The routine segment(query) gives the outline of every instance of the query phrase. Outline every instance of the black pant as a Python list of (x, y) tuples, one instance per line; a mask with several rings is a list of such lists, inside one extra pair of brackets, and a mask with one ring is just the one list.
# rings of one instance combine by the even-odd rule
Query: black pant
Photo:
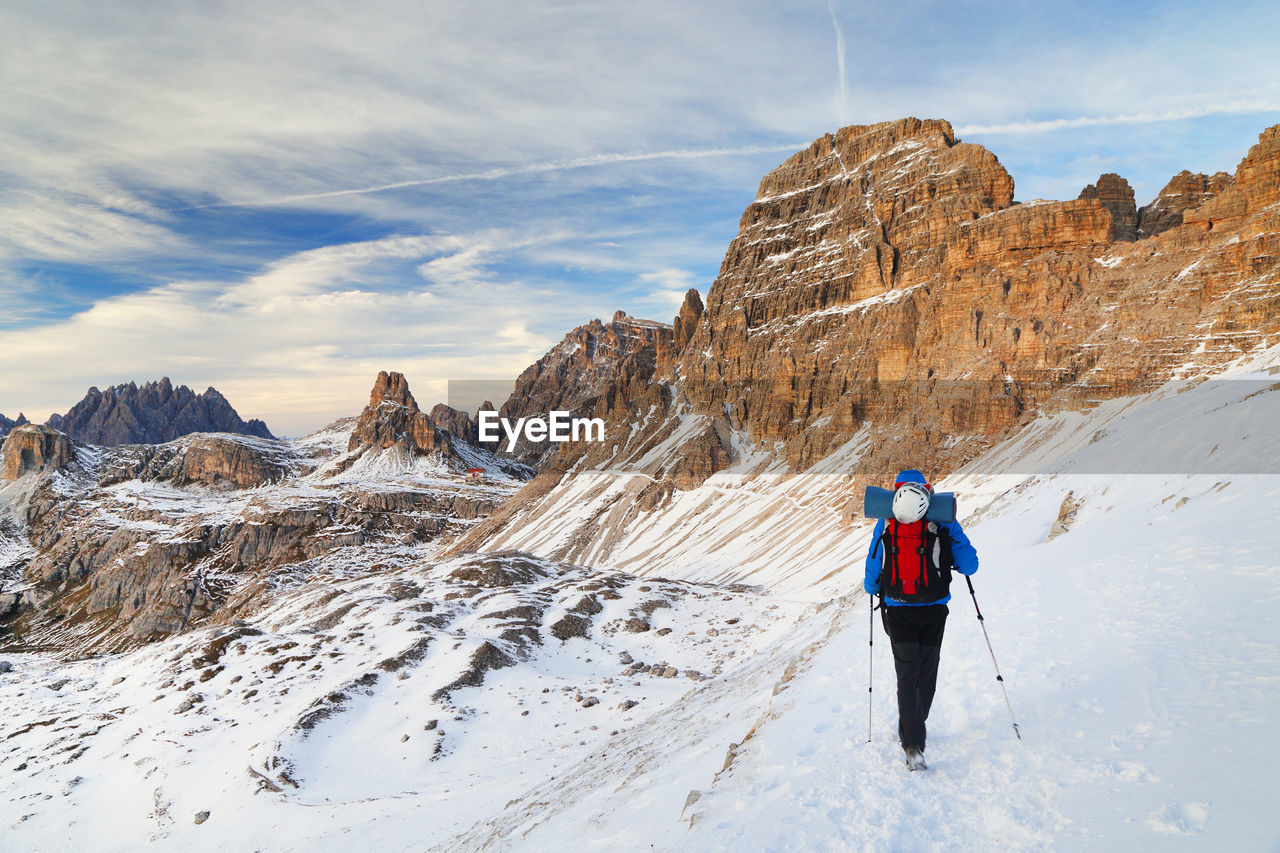
[(882, 620), (892, 646), (896, 669), (900, 740), (905, 751), (924, 751), (926, 738), (926, 722), (935, 691), (941, 644), (948, 611), (947, 604), (917, 606), (887, 606), (882, 609)]

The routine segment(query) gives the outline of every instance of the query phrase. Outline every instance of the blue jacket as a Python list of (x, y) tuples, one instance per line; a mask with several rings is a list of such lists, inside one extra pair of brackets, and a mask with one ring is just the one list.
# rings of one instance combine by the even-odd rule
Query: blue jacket
[[(953, 559), (957, 570), (966, 575), (972, 575), (977, 571), (979, 563), (976, 551), (958, 522), (942, 522), (938, 526), (949, 531), (952, 541)], [(885, 527), (885, 520), (880, 519), (875, 526), (865, 565), (864, 588), (869, 595), (880, 595), (880, 578), (883, 567), (884, 548), (879, 542)], [(926, 482), (924, 477), (917, 470), (903, 470), (897, 477), (896, 484), (907, 482)], [(888, 606), (925, 606), (918, 603), (902, 602), (886, 597), (883, 602)], [(950, 601), (949, 595), (931, 604), (944, 604)]]

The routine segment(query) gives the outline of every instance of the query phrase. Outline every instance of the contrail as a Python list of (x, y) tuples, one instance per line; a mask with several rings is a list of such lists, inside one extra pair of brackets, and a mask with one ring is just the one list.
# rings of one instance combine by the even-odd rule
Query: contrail
[(271, 206), (326, 198), (374, 193), (419, 186), (474, 180), (494, 180), (509, 177), (593, 167), (603, 165), (665, 159), (688, 159), (796, 151), (806, 147), (808, 143), (782, 143), (772, 145), (703, 149), (676, 149), (654, 152), (627, 154), (604, 154), (510, 167), (499, 167), (487, 170), (417, 179), (372, 186), (276, 197), (271, 199), (241, 201), (197, 206), (189, 209)]
[(1149, 112), (1103, 116), (1092, 116), (1036, 121), (1028, 121), (983, 125), (967, 125), (956, 128), (956, 134), (1014, 134), (1047, 132), (1065, 129), (1096, 126), (1151, 123), (1180, 120), (1215, 115), (1280, 112), (1280, 103), (1261, 101), (1234, 101), (1159, 112)]
[(836, 14), (834, 0), (828, 0), (827, 6), (834, 27), (836, 39), (836, 56), (838, 69), (840, 97), (840, 110), (839, 119), (841, 123), (847, 120), (847, 92), (846, 69), (846, 43), (844, 35)]

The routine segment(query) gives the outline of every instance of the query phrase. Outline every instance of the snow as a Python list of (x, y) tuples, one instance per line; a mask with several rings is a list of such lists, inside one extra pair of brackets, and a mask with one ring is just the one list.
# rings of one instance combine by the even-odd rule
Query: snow
[[(870, 438), (862, 432), (803, 475), (733, 434), (734, 465), (608, 533), (608, 514), (626, 511), (660, 466), (707, 423), (689, 416), (622, 471), (578, 471), (487, 545), (544, 555), (440, 558), (431, 547), (409, 544), (341, 549), (274, 577), (276, 591), (243, 624), (208, 627), (126, 653), (66, 662), (41, 654), (3, 654), (15, 671), (0, 675), (0, 821), (11, 849), (160, 849), (399, 850), (796, 850), (1071, 849), (1270, 850), (1280, 848), (1280, 826), (1269, 806), (1280, 779), (1280, 619), (1278, 431), (1277, 347), (1247, 355), (1224, 376), (1046, 417), (936, 486), (959, 494), (962, 520), (982, 559), (974, 583), (1023, 739), (1017, 740), (966, 588), (954, 586), (924, 773), (906, 773), (896, 741), (891, 650), (878, 624), (868, 673), (868, 602), (860, 590), (869, 527), (850, 517), (850, 475)], [(351, 461), (333, 436), (310, 439), (320, 468), (298, 480), (237, 493), (151, 483), (113, 486), (113, 502), (241, 513), (259, 502), (295, 502), (346, 476), (373, 488), (384, 481), (463, 489), (454, 472), (385, 454)], [(488, 588), (452, 575), (478, 558), (533, 567), (527, 581)], [(593, 593), (603, 606), (586, 636), (557, 641), (545, 630)], [(517, 661), (440, 698), (486, 641)], [(503, 635), (521, 620), (496, 615), (533, 605), (541, 645)], [(679, 668), (680, 676), (624, 675), (622, 653)], [(649, 631), (632, 635), (619, 627), (643, 603), (661, 597)], [(341, 706), (306, 727), (298, 723), (330, 701)], [(1064, 533), (1049, 536), (1064, 507), (1075, 506)], [(867, 678), (873, 680), (871, 740), (867, 741)], [(582, 556), (556, 562), (545, 555), (567, 547)], [(223, 653), (208, 663), (213, 641), (230, 636)], [(30, 547), (7, 532), (6, 554)]]
[[(841, 628), (794, 685), (786, 707), (759, 729), (731, 771), (698, 805), (690, 840), (698, 849), (777, 849), (1140, 848), (1171, 843), (1166, 834), (1193, 835), (1198, 849), (1265, 849), (1280, 841), (1280, 826), (1259, 817), (1278, 779), (1273, 722), (1280, 707), (1273, 679), (1280, 666), (1280, 626), (1270, 613), (1280, 595), (1280, 575), (1267, 557), (1278, 541), (1268, 525), (1280, 488), (1271, 477), (1245, 477), (1226, 484), (1203, 477), (1045, 477), (1017, 482), (969, 531), (983, 558), (974, 582), (1024, 738), (1016, 741), (968, 595), (955, 595), (944, 645), (939, 690), (931, 718), (927, 777), (905, 774), (895, 741), (892, 664), (887, 643), (877, 642), (874, 740), (866, 744), (866, 685), (866, 601), (845, 611)], [(1067, 490), (1084, 503), (1069, 533), (1046, 543), (1048, 529)], [(1223, 543), (1223, 518), (1243, 534)]]

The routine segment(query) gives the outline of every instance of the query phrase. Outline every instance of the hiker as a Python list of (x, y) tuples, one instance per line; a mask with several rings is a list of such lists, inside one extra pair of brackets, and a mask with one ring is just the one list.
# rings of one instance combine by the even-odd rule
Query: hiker
[(890, 640), (895, 662), (899, 716), (899, 736), (909, 770), (925, 769), (926, 722), (934, 695), (941, 645), (948, 609), (951, 568), (971, 576), (978, 568), (978, 556), (958, 522), (934, 522), (925, 520), (933, 490), (918, 470), (903, 470), (896, 476), (892, 518), (877, 521), (865, 566), (864, 588), (870, 596), (880, 595), (883, 626)]

